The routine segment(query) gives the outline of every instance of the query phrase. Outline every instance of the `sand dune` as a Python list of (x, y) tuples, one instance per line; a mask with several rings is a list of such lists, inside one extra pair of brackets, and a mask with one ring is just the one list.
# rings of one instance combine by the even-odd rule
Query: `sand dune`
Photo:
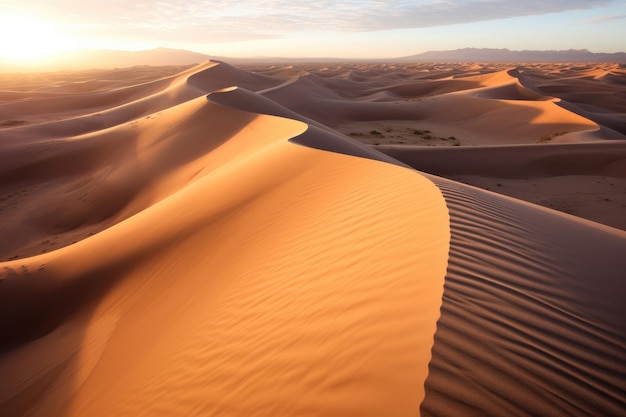
[[(623, 304), (626, 236), (624, 231), (455, 182), (503, 181), (504, 188), (540, 186), (542, 191), (599, 180), (613, 181), (616, 195), (626, 195), (626, 142), (614, 124), (625, 110), (621, 66), (478, 65), (307, 65), (234, 67), (219, 61), (190, 68), (138, 68), (112, 71), (18, 76), (0, 78), (0, 376), (0, 410), (10, 416), (269, 415), (390, 416), (621, 415), (626, 397), (626, 310)], [(608, 209), (587, 198), (585, 207), (600, 212), (605, 223), (624, 208)], [(618, 93), (605, 105), (602, 98), (608, 90)]]
[(444, 299), (426, 385), (427, 395), (422, 407), (422, 415), (619, 415), (624, 411), (626, 360), (626, 326), (623, 321), (626, 311), (621, 299), (626, 287), (623, 277), (625, 233), (601, 227), (445, 180), (432, 178), (443, 192), (449, 209), (452, 235)]
[[(385, 78), (383, 72), (369, 78), (359, 75), (360, 82), (344, 73), (330, 80), (319, 77), (326, 72), (312, 73), (312, 68), (306, 67), (307, 75), (263, 93), (269, 98), (305, 116), (337, 129), (343, 133), (368, 137), (367, 132), (384, 129), (400, 142), (411, 143), (411, 135), (406, 134), (407, 129), (430, 130), (445, 138), (452, 136), (459, 138), (463, 144), (474, 145), (498, 143), (503, 144), (532, 143), (542, 140), (579, 141), (580, 132), (590, 135), (599, 131), (593, 138), (620, 138), (620, 133), (613, 132), (614, 124), (599, 126), (595, 119), (606, 121), (606, 117), (587, 118), (585, 111), (573, 112), (568, 108), (575, 104), (563, 104), (560, 98), (545, 94), (520, 76), (519, 69), (504, 69), (484, 74), (464, 76), (457, 71), (446, 72), (433, 79), (423, 79), (421, 73), (399, 80), (395, 77)], [(415, 69), (409, 65), (393, 71), (415, 74)], [(371, 137), (380, 143), (380, 137)]]

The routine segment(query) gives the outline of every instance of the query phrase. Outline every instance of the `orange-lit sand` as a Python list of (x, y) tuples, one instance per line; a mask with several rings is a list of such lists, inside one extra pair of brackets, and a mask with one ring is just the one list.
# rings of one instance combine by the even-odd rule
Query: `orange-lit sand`
[(111, 71), (0, 76), (0, 411), (8, 416), (303, 416), (621, 415), (626, 401), (626, 308), (622, 300), (626, 290), (626, 232), (435, 176), (441, 175), (505, 192), (513, 187), (532, 201), (534, 186), (542, 196), (604, 178), (616, 192), (610, 202), (581, 191), (577, 197), (607, 225), (620, 218), (618, 205), (626, 192), (626, 142), (622, 134), (624, 70), (618, 66), (398, 65), (273, 66), (237, 68), (213, 61), (193, 68), (139, 68)]

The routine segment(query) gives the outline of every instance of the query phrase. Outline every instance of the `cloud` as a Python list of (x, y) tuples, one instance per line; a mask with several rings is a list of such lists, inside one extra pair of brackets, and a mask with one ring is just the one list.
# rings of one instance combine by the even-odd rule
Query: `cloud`
[(284, 0), (109, 0), (105, 2), (82, 0), (29, 0), (5, 0), (9, 7), (21, 8), (28, 7), (58, 21), (62, 21), (79, 33), (89, 27), (99, 31), (155, 39), (198, 41), (199, 36), (206, 42), (214, 42), (286, 36), (292, 33), (305, 32), (356, 32), (428, 27), (552, 13), (605, 6), (613, 3), (608, 0), (465, 0), (346, 0), (340, 1), (320, 0), (316, 1)]
[(599, 23), (607, 21), (614, 20), (626, 19), (626, 14), (621, 14), (617, 15), (608, 15), (595, 17), (590, 19), (579, 22), (582, 24), (590, 24)]

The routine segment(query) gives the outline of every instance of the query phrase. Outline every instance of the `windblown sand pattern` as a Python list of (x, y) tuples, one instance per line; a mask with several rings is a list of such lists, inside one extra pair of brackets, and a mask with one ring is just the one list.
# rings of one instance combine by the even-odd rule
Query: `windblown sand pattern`
[[(625, 72), (619, 65), (322, 65), (233, 67), (217, 61), (190, 68), (172, 67), (0, 76), (0, 411), (8, 416), (227, 416), (260, 415), (394, 416), (623, 415), (626, 401), (626, 309), (622, 300), (626, 290), (626, 232), (618, 229), (626, 205)], [(453, 181), (459, 180), (550, 206), (608, 224), (603, 225)]]
[(438, 325), (422, 415), (620, 415), (624, 411), (626, 362), (626, 325), (622, 318), (626, 316), (626, 308), (620, 300), (626, 289), (623, 255), (626, 236), (526, 204), (513, 204), (509, 199), (441, 179), (433, 179), (443, 192), (450, 211), (452, 238), (442, 313)]

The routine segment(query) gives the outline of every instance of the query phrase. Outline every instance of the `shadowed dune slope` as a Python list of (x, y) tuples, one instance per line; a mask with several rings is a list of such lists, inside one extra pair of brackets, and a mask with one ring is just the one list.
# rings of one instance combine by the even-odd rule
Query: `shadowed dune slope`
[[(6, 180), (4, 185), (21, 184), (22, 198), (27, 207), (8, 206), (2, 212), (16, 221), (0, 224), (3, 234), (8, 237), (0, 245), (3, 252), (20, 257), (36, 254), (49, 249), (45, 244), (53, 235), (56, 248), (76, 241), (129, 217), (170, 195), (205, 172), (213, 170), (222, 163), (213, 151), (220, 147), (219, 155), (230, 147), (222, 145), (238, 134), (254, 128), (258, 122), (254, 114), (233, 111), (208, 102), (204, 96), (141, 119), (105, 130), (63, 140), (55, 140), (31, 146), (16, 146), (2, 155), (4, 168), (1, 178)], [(250, 144), (249, 152), (265, 143), (266, 138), (260, 138)]]
[(626, 177), (626, 147), (624, 141), (613, 142), (605, 141), (601, 143), (553, 144), (540, 146), (522, 145), (451, 148), (447, 147), (428, 147), (378, 146), (378, 150), (418, 170), (441, 176), (470, 173), (480, 175), (502, 177), (537, 177), (582, 174), (607, 175), (615, 177)]
[(621, 415), (624, 411), (626, 363), (626, 308), (623, 302), (626, 285), (623, 272), (626, 267), (626, 233), (449, 181), (432, 177), (442, 191), (450, 209), (451, 229), (451, 247), (442, 308), (426, 385), (426, 397), (421, 408), (423, 416), (500, 416), (529, 415), (558, 416)]

